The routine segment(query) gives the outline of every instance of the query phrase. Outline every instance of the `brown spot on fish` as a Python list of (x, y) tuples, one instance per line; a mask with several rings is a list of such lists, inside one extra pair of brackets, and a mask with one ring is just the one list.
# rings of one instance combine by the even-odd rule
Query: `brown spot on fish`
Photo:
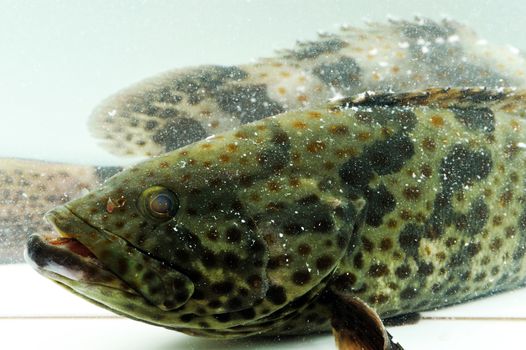
[(292, 276), (292, 281), (297, 285), (303, 285), (309, 282), (311, 278), (311, 276), (310, 272), (306, 269), (302, 269), (295, 272), (294, 273)]
[(248, 134), (244, 131), (240, 131), (242, 130), (238, 131), (233, 135), (237, 138), (242, 140), (246, 140), (250, 138), (249, 137)]
[(410, 186), (405, 188), (404, 187), (403, 194), (404, 196), (407, 200), (414, 201), (418, 200), (420, 198), (421, 192), (420, 188), (415, 186)]
[(307, 256), (311, 254), (312, 249), (310, 245), (305, 243), (303, 243), (299, 245), (297, 250), (299, 255), (303, 256)]
[(326, 255), (324, 255), (316, 260), (316, 267), (320, 270), (326, 270), (333, 266), (334, 262), (334, 258), (330, 256)]
[(385, 276), (389, 274), (389, 268), (384, 264), (380, 263), (376, 263), (371, 265), (368, 272), (369, 276), (377, 278), (380, 277)]
[(362, 246), (364, 250), (368, 252), (372, 252), (374, 248), (374, 243), (366, 237), (362, 237), (361, 239), (362, 243)]
[(404, 300), (414, 299), (418, 294), (419, 293), (417, 288), (409, 286), (410, 287), (407, 287), (400, 292), (400, 298)]
[(433, 115), (430, 119), (431, 124), (436, 127), (439, 128), (443, 127), (444, 125), (444, 120), (442, 116), (437, 115)]
[(227, 152), (232, 153), (233, 153), (237, 152), (238, 148), (237, 144), (231, 143), (226, 146), (226, 148)]
[(359, 132), (356, 137), (357, 139), (358, 140), (364, 142), (364, 141), (368, 141), (371, 137), (371, 133), (369, 132)]
[(319, 141), (314, 141), (309, 143), (307, 146), (307, 151), (311, 153), (318, 153), (324, 150), (326, 146), (325, 146), (324, 142), (317, 140)]
[(510, 190), (506, 190), (501, 194), (499, 198), (499, 202), (500, 206), (504, 208), (506, 207), (512, 202), (513, 198), (513, 192)]
[(309, 113), (308, 111), (308, 116), (312, 119), (319, 119), (323, 116), (322, 115), (320, 112), (314, 111), (310, 111)]
[(380, 243), (380, 250), (385, 252), (386, 251), (390, 250), (393, 246), (393, 242), (392, 241), (390, 238), (386, 237), (387, 238), (383, 238)]
[(329, 128), (329, 132), (334, 135), (339, 136), (344, 136), (348, 135), (349, 131), (347, 126), (343, 124), (337, 124), (335, 125), (331, 125)]
[(281, 187), (279, 183), (276, 181), (269, 181), (268, 183), (267, 181), (267, 186), (268, 190), (272, 192), (276, 192), (280, 191)]
[(307, 128), (307, 124), (304, 122), (300, 120), (297, 120), (292, 123), (292, 124), (294, 128), (299, 129), (303, 129)]
[(434, 152), (436, 149), (436, 142), (432, 139), (427, 137), (423, 139), (421, 144), (422, 144), (423, 149), (429, 152)]

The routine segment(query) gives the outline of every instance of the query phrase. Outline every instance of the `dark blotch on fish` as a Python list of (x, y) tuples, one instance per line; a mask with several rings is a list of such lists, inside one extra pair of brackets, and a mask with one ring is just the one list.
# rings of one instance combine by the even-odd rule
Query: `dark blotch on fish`
[(445, 24), (442, 25), (428, 20), (426, 20), (422, 23), (418, 23), (404, 22), (404, 26), (402, 30), (403, 35), (408, 38), (416, 40), (421, 39), (432, 42), (439, 38), (446, 38), (451, 35), (455, 34), (454, 30)]
[(464, 145), (455, 145), (449, 155), (443, 159), (440, 169), (440, 173), (443, 186), (443, 190), (447, 195), (462, 188), (466, 185), (470, 185), (474, 181), (480, 181), (486, 178), (489, 174), (493, 166), (491, 155), (488, 150), (482, 149), (475, 151), (470, 150)]
[(518, 222), (518, 228), (520, 232), (518, 236), (520, 240), (520, 242), (517, 246), (517, 247), (513, 254), (513, 258), (516, 262), (523, 258), (526, 252), (526, 207), (524, 207), (523, 211), (520, 216)]
[(280, 286), (270, 286), (267, 292), (267, 299), (276, 305), (280, 305), (286, 302), (286, 292), (284, 288)]
[(457, 119), (465, 125), (467, 129), (477, 131), (488, 133), (494, 132), (495, 128), (495, 117), (493, 112), (488, 108), (451, 108), (451, 110), (454, 114)]
[(356, 119), (361, 122), (368, 125), (373, 125), (377, 123), (383, 126), (389, 126), (389, 124), (399, 127), (406, 132), (412, 131), (417, 123), (417, 116), (410, 110), (403, 107), (399, 107), (400, 101), (392, 101), (392, 94), (378, 94), (369, 96), (368, 95), (367, 102), (360, 102), (360, 106), (369, 106), (371, 107), (358, 110), (355, 115)]
[(203, 128), (200, 123), (193, 119), (189, 118), (179, 118), (170, 120), (152, 136), (152, 140), (156, 143), (164, 147), (166, 152), (174, 150), (186, 145), (203, 139), (207, 136), (207, 132)]
[(206, 66), (208, 67), (197, 68), (194, 73), (189, 73), (183, 77), (177, 79), (174, 83), (176, 89), (185, 93), (188, 95), (188, 102), (191, 104), (196, 104), (200, 102), (204, 99), (218, 95), (220, 89), (222, 85), (229, 81), (239, 81), (249, 76), (246, 72), (234, 66)]
[(313, 68), (313, 74), (319, 78), (323, 82), (327, 85), (336, 87), (347, 90), (358, 87), (360, 83), (360, 67), (354, 59), (350, 57), (341, 57), (338, 61), (331, 63), (323, 63)]
[(412, 256), (416, 259), (418, 256), (418, 250), (421, 239), (423, 235), (422, 228), (414, 224), (407, 224), (404, 228), (400, 233), (399, 238), (399, 243), (402, 249), (404, 249), (408, 255)]
[(479, 198), (471, 204), (471, 208), (467, 216), (468, 225), (465, 231), (470, 235), (474, 235), (480, 233), (482, 229), (486, 224), (489, 218), (489, 209), (483, 198)]
[(413, 143), (407, 135), (400, 134), (383, 141), (378, 141), (365, 151), (364, 157), (368, 159), (374, 171), (379, 175), (385, 175), (397, 172), (401, 170), (406, 161), (410, 159), (414, 154), (414, 148)]
[(281, 113), (285, 111), (283, 107), (268, 96), (265, 85), (248, 85), (244, 86), (233, 86), (223, 89), (216, 97), (217, 102), (221, 110), (229, 113), (240, 119), (242, 124), (249, 123), (263, 118)]
[(339, 171), (339, 174), (342, 180), (347, 184), (355, 188), (362, 188), (366, 186), (372, 178), (373, 174), (369, 163), (366, 159), (360, 158), (351, 158), (344, 164), (342, 166)]
[(378, 188), (374, 189), (366, 189), (365, 196), (367, 200), (367, 210), (366, 223), (371, 226), (377, 227), (381, 225), (384, 216), (394, 210), (396, 206), (396, 201), (394, 196), (388, 191), (386, 187), (382, 183)]

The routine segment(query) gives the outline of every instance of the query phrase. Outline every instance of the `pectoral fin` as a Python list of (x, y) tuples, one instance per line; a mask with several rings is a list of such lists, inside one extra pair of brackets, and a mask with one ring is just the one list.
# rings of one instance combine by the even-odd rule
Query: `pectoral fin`
[(392, 336), (387, 332), (380, 318), (376, 312), (365, 303), (358, 298), (338, 295), (334, 295), (334, 299), (331, 322), (336, 343), (339, 350), (403, 350), (403, 348), (392, 340)]

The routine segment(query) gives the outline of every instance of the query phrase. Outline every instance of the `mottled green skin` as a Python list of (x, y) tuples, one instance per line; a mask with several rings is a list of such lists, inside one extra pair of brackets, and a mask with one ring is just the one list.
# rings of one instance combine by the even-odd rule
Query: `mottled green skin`
[[(524, 94), (509, 91), (438, 89), (420, 93), (376, 96), (344, 101), (318, 109), (289, 112), (252, 123), (139, 164), (111, 178), (99, 189), (48, 214), (59, 231), (84, 243), (105, 267), (93, 268), (77, 281), (45, 271), (48, 255), (39, 253), (41, 242), (34, 237), (28, 248), (30, 258), (48, 276), (70, 287), (73, 291), (122, 315), (196, 335), (220, 337), (237, 337), (258, 334), (296, 334), (328, 329), (334, 294), (359, 296), (384, 318), (442, 306), (522, 285), (525, 275), (526, 212), (524, 168)], [(172, 220), (161, 223), (139, 213), (141, 193), (154, 185), (169, 188), (177, 195), (181, 208)], [(127, 284), (128, 288), (107, 288), (98, 273), (107, 268)]]

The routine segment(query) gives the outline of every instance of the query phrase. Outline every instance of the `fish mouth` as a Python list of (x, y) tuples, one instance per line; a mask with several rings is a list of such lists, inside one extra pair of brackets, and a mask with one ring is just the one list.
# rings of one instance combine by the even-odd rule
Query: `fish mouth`
[[(187, 302), (194, 293), (194, 284), (188, 277), (146, 254), (122, 238), (100, 228), (95, 227), (77, 215), (66, 205), (54, 208), (46, 214), (45, 219), (55, 228), (54, 232), (38, 235), (32, 235), (28, 240), (25, 252), (26, 260), (41, 274), (72, 289), (77, 293), (99, 303), (104, 300), (109, 308), (123, 299), (135, 295), (142, 300), (141, 303), (164, 311), (175, 310)], [(142, 266), (140, 271), (134, 268), (138, 265)], [(108, 294), (117, 294), (109, 299)]]
[[(123, 239), (116, 236), (107, 237), (112, 233), (94, 227), (77, 215), (67, 206), (57, 207), (44, 216), (56, 230), (42, 234), (31, 235), (26, 246), (25, 255), (26, 261), (41, 274), (90, 302), (120, 315), (144, 322), (169, 328), (189, 334), (218, 338), (237, 338), (260, 334), (266, 330), (274, 329), (287, 320), (293, 318), (297, 313), (292, 306), (250, 323), (234, 323), (224, 327), (202, 329), (197, 320), (207, 321), (211, 315), (196, 315), (196, 323), (181, 323), (180, 317), (185, 313), (192, 313), (191, 309), (179, 308), (178, 301), (182, 305), (192, 296), (194, 284), (190, 284), (190, 290), (178, 289), (168, 295), (179, 296), (183, 293), (181, 300), (175, 300), (170, 309), (163, 305), (166, 301), (166, 296), (159, 299), (148, 297), (148, 285), (142, 281), (135, 281), (115, 271), (107, 257), (97, 247), (107, 241), (117, 242), (121, 255), (147, 259), (143, 265), (153, 265), (164, 279), (164, 285), (174, 286), (187, 277), (173, 270), (162, 270), (166, 265), (144, 254)], [(308, 298), (302, 297), (302, 304), (305, 308), (316, 293), (309, 293)]]
[(61, 228), (60, 223), (68, 217), (77, 217), (64, 206), (59, 210), (53, 210), (45, 214), (45, 218), (55, 229), (43, 234), (34, 234), (29, 237), (24, 252), (25, 260), (37, 271), (47, 277), (62, 284), (71, 284), (76, 283), (96, 285), (117, 289), (136, 294), (134, 290), (115, 274), (110, 271), (85, 244)]
[(29, 237), (24, 254), (26, 261), (38, 272), (55, 281), (64, 284), (70, 284), (74, 282), (88, 284), (95, 284), (109, 288), (113, 288), (136, 294), (136, 292), (110, 271), (105, 269), (103, 265), (89, 249), (77, 240), (66, 236), (46, 235), (42, 235), (34, 234)]

